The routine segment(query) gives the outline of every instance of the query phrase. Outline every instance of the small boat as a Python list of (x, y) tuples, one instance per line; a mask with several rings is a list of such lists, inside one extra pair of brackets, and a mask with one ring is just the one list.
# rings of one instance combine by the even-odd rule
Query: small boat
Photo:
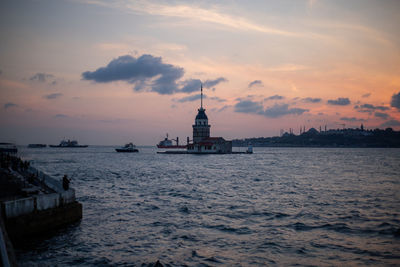
[(45, 144), (30, 144), (29, 143), (28, 148), (44, 148), (48, 146)]
[(75, 140), (71, 140), (67, 139), (69, 140), (62, 140), (59, 145), (49, 145), (49, 147), (53, 147), (70, 148), (81, 148), (88, 147), (88, 145), (79, 145), (77, 141)]
[[(179, 145), (179, 139), (177, 136), (176, 140), (172, 140), (168, 139), (168, 134), (167, 134), (164, 140), (160, 141), (157, 145), (158, 148), (170, 149), (179, 148), (185, 148), (188, 146), (184, 145)], [(176, 141), (176, 146), (175, 144), (174, 146), (172, 141)]]
[(18, 151), (16, 145), (12, 143), (0, 143), (0, 152), (9, 153), (17, 153)]
[(124, 146), (120, 148), (118, 148), (114, 149), (118, 152), (139, 152), (139, 151), (136, 147), (136, 146), (131, 143), (129, 143)]

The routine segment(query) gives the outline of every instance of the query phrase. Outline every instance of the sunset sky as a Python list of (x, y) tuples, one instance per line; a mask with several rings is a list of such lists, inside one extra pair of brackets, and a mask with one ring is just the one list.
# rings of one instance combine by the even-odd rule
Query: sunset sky
[(211, 127), (211, 136), (222, 136), (227, 139), (279, 135), (281, 128), (288, 132), (291, 127), (297, 135), (301, 126), (331, 128), (358, 127), (362, 124), (368, 129), (391, 127), (400, 131), (400, 0), (358, 0), (218, 1), (140, 1), (84, 0), (57, 1), (51, 0), (13, 1), (1, 0), (0, 5), (0, 142), (58, 144), (62, 138), (75, 138), (82, 144), (99, 145), (120, 145), (131, 141), (138, 145), (154, 145), (168, 133), (172, 137), (178, 136), (183, 140), (192, 135), (192, 125), (200, 104), (199, 95), (202, 82), (205, 96), (204, 103)]

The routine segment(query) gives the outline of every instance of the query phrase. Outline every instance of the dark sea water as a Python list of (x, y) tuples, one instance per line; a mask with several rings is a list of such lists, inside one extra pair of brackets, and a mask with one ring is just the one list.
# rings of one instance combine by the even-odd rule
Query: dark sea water
[(81, 222), (56, 232), (40, 240), (30, 241), (25, 248), (16, 251), (20, 266), (146, 266), (159, 260), (165, 266), (263, 266), (267, 265), (292, 266), (366, 266), (400, 266), (400, 149), (312, 148), (256, 148), (253, 155), (170, 155), (156, 154), (154, 148), (140, 148), (140, 153), (115, 153), (112, 147), (89, 147), (77, 149), (46, 148), (42, 149), (21, 149), (22, 156), (33, 161), (33, 165), (43, 171), (60, 179), (65, 173), (70, 177), (78, 199), (83, 205), (83, 218)]

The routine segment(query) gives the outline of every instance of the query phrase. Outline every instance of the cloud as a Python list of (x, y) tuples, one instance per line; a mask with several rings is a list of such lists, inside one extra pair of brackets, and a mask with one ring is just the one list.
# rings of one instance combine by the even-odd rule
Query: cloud
[(286, 97), (278, 95), (274, 95), (266, 98), (264, 98), (265, 101), (272, 100), (281, 100), (285, 98)]
[(4, 109), (12, 108), (13, 107), (17, 107), (18, 105), (14, 103), (10, 102), (9, 102), (5, 104), (4, 105)]
[[(179, 92), (190, 93), (195, 92), (200, 90), (202, 82), (198, 79), (191, 79), (181, 82), (182, 88), (177, 90)], [(203, 84), (203, 88), (210, 88), (222, 82), (224, 82), (228, 81), (227, 79), (223, 77), (220, 77), (214, 80), (206, 80)]]
[(364, 110), (360, 109), (359, 110), (359, 106), (355, 106), (355, 109), (358, 109), (357, 112), (363, 113), (367, 113), (371, 115), (373, 111), (374, 110)]
[(31, 77), (30, 80), (32, 81), (47, 82), (45, 81), (49, 78), (55, 77), (51, 74), (41, 73), (37, 73)]
[[(201, 94), (195, 94), (197, 95), (193, 95), (181, 98), (182, 99), (177, 99), (176, 101), (181, 103), (185, 102), (189, 102), (199, 100), (201, 98)], [(203, 99), (208, 97), (205, 95), (203, 95)]]
[(365, 121), (364, 119), (352, 117), (343, 117), (339, 119), (343, 121), (354, 122), (360, 122)]
[[(186, 102), (197, 101), (195, 100), (200, 100), (201, 96), (201, 94), (194, 94), (196, 95), (192, 95), (178, 99), (174, 99), (174, 101), (182, 103)], [(207, 99), (205, 98), (219, 102), (223, 102), (227, 101), (218, 97), (207, 97), (207, 95), (203, 94), (203, 99)]]
[(389, 110), (389, 108), (384, 106), (375, 106), (371, 104), (367, 104), (369, 103), (355, 106), (355, 109), (361, 109), (373, 111), (374, 110), (380, 110), (382, 111)]
[(0, 70), (0, 76), (2, 74), (2, 70)]
[(226, 99), (224, 99), (217, 97), (210, 97), (209, 99), (219, 102), (226, 102)]
[(186, 93), (191, 93), (197, 91), (199, 91), (201, 86), (201, 80), (197, 79), (190, 79), (183, 82), (182, 83), (183, 86), (179, 91)]
[(250, 82), (248, 86), (248, 88), (250, 88), (254, 86), (258, 86), (263, 87), (263, 82), (260, 80), (255, 80), (251, 82)]
[(267, 71), (276, 72), (288, 72), (299, 71), (309, 69), (309, 67), (303, 65), (289, 64), (282, 64), (284, 65), (280, 65), (273, 67), (267, 68)]
[(375, 114), (375, 117), (386, 119), (389, 118), (389, 115), (385, 113), (377, 112), (375, 112), (374, 116)]
[(221, 108), (217, 110), (217, 112), (221, 112), (225, 110), (230, 107), (232, 107), (230, 105), (226, 105)]
[(296, 108), (289, 108), (289, 105), (287, 104), (279, 104), (281, 105), (275, 104), (274, 106), (270, 107), (265, 110), (264, 115), (267, 117), (275, 118), (280, 117), (286, 115), (292, 114), (299, 115), (303, 114), (305, 112), (309, 111), (308, 109)]
[(67, 118), (70, 116), (63, 114), (57, 114), (53, 117), (56, 118)]
[[(184, 76), (184, 69), (170, 64), (163, 63), (161, 57), (156, 57), (146, 54), (136, 58), (129, 55), (124, 55), (112, 60), (107, 66), (101, 67), (94, 71), (87, 71), (82, 73), (82, 78), (85, 80), (91, 80), (98, 83), (105, 83), (117, 81), (124, 81), (134, 85), (134, 91), (146, 91), (155, 92), (160, 94), (187, 93), (191, 93), (200, 90), (201, 80), (197, 79), (191, 79), (183, 81), (178, 81)], [(220, 77), (214, 80), (206, 80), (203, 84), (203, 88), (210, 88), (222, 82), (228, 81), (225, 77)]]
[(390, 120), (388, 121), (387, 121), (379, 126), (383, 128), (389, 127), (393, 127), (400, 126), (400, 121), (398, 120)]
[(222, 82), (226, 82), (228, 81), (227, 79), (223, 77), (220, 77), (214, 80), (207, 80), (203, 83), (203, 87), (206, 88), (210, 88), (217, 85), (218, 84)]
[[(176, 90), (178, 91), (176, 92), (192, 93), (200, 90), (202, 82), (198, 79), (189, 79), (182, 82), (181, 81), (182, 88)], [(203, 84), (203, 88), (210, 88), (217, 85), (217, 84), (228, 81), (227, 79), (223, 77), (220, 77), (214, 80), (206, 80)]]
[(368, 98), (371, 94), (372, 93), (367, 93), (361, 96), (364, 98)]
[(348, 105), (351, 103), (349, 99), (347, 98), (339, 98), (335, 100), (328, 100), (327, 103), (333, 105), (339, 105), (343, 106)]
[(44, 98), (45, 98), (50, 100), (55, 99), (60, 97), (64, 94), (60, 93), (52, 93), (54, 94), (49, 94), (44, 96)]
[(300, 115), (304, 113), (305, 112), (309, 111), (308, 109), (296, 108), (289, 108), (289, 104), (275, 104), (274, 106), (266, 108), (265, 111), (261, 103), (252, 101), (250, 100), (241, 100), (241, 101), (237, 103), (234, 107), (235, 112), (247, 113), (251, 113), (265, 116), (266, 117), (275, 118), (287, 115), (291, 115), (292, 114), (296, 115)]
[(135, 2), (135, 4), (125, 3), (121, 2), (117, 4), (110, 1), (91, 1), (91, 3), (103, 6), (116, 7), (128, 12), (143, 13), (167, 17), (172, 17), (196, 21), (202, 23), (207, 22), (223, 26), (230, 29), (240, 30), (246, 32), (251, 31), (274, 35), (292, 37), (304, 37), (308, 35), (295, 32), (286, 31), (278, 28), (269, 27), (265, 25), (252, 22), (243, 17), (229, 15), (221, 12), (214, 7), (207, 6), (207, 8), (203, 8), (198, 5), (193, 6), (181, 4), (175, 5), (157, 4), (146, 1)]
[(305, 102), (310, 103), (317, 103), (321, 102), (321, 98), (314, 98), (309, 97), (301, 99)]
[(102, 67), (92, 72), (88, 71), (82, 73), (83, 80), (92, 80), (99, 83), (104, 83), (116, 81), (125, 81), (134, 85), (134, 90), (139, 91), (149, 91), (156, 92), (160, 94), (172, 94), (175, 92), (179, 91), (177, 81), (183, 76), (184, 72), (183, 68), (172, 66), (174, 65), (163, 63), (161, 57), (154, 57), (151, 55), (143, 55), (137, 58), (133, 57), (129, 55), (125, 55), (111, 61), (106, 67)]
[(261, 103), (250, 101), (252, 100), (243, 100), (239, 102), (234, 106), (234, 108), (235, 112), (246, 113), (263, 114), (263, 107)]
[(398, 109), (399, 111), (400, 109), (400, 92), (398, 93), (393, 95), (391, 99), (391, 107), (394, 107)]

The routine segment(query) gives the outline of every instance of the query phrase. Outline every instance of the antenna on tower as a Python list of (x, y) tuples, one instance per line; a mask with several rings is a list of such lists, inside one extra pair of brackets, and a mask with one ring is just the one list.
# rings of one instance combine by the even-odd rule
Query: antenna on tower
[(201, 85), (201, 109), (203, 109), (202, 104), (203, 106), (203, 95), (202, 82)]

